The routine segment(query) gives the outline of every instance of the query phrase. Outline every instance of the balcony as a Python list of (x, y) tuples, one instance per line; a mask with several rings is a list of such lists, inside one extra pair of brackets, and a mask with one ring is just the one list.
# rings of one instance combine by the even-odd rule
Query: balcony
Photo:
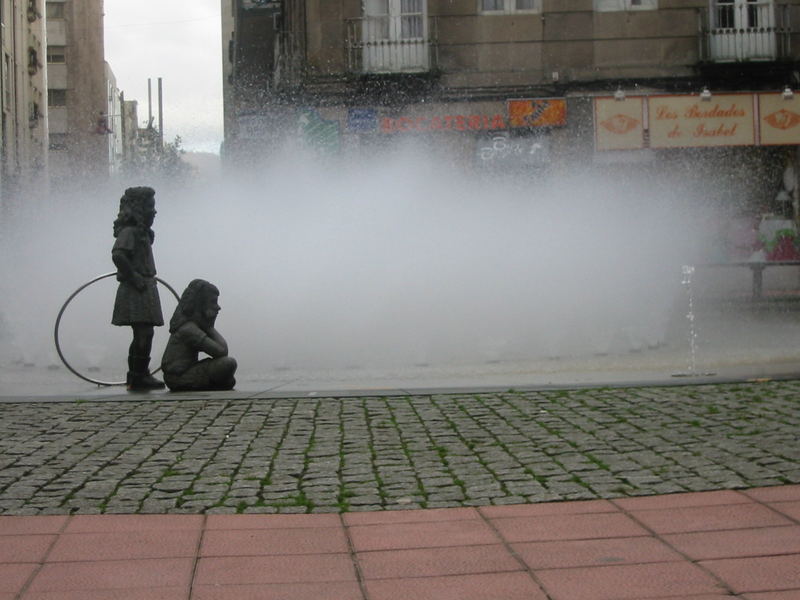
[(274, 64), (272, 78), (272, 85), (275, 90), (287, 90), (295, 87), (301, 83), (303, 69), (303, 49), (298, 35), (287, 31), (281, 31), (274, 39)]
[(437, 18), (414, 14), (410, 15), (367, 17), (347, 20), (345, 45), (348, 71), (355, 74), (403, 74), (426, 73), (436, 68), (437, 31)]
[(738, 0), (724, 3), (718, 2), (700, 13), (700, 54), (701, 62), (710, 63), (730, 63), (779, 61), (790, 58), (790, 25), (788, 5), (777, 5), (771, 0), (743, 1)]

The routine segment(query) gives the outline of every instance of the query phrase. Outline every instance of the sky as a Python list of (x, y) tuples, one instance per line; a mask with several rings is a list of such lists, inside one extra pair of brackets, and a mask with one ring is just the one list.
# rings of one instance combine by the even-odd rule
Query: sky
[(222, 69), (220, 15), (220, 0), (105, 0), (105, 57), (116, 77), (118, 87), (125, 95), (125, 100), (137, 100), (140, 126), (145, 125), (148, 117), (148, 78), (152, 79), (152, 100), (154, 123), (158, 125), (157, 79), (162, 77), (164, 116), (164, 140), (169, 141), (180, 135), (184, 150), (218, 153), (223, 136)]

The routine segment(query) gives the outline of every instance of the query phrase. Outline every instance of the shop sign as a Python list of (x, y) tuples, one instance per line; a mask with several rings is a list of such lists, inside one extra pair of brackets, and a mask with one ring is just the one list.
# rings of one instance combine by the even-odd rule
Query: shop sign
[(758, 94), (760, 143), (764, 145), (793, 145), (800, 144), (800, 99), (797, 94), (786, 100), (782, 93)]
[(277, 14), (281, 12), (281, 0), (243, 0), (242, 7), (245, 10), (266, 10), (273, 14)]
[(640, 149), (645, 147), (644, 136), (644, 98), (634, 96), (618, 100), (612, 97), (596, 97), (594, 102), (595, 118), (595, 146), (597, 150), (621, 150)]
[(541, 127), (562, 126), (566, 125), (566, 100), (562, 98), (546, 98), (542, 99), (513, 99), (507, 101), (507, 106), (509, 118), (510, 127)]
[(655, 148), (728, 146), (741, 145), (752, 145), (756, 143), (754, 116), (754, 96), (750, 94), (714, 94), (710, 101), (703, 101), (697, 96), (648, 96), (648, 105), (650, 146)]
[(259, 115), (242, 115), (237, 118), (238, 128), (239, 132), (238, 137), (245, 139), (262, 139), (267, 137), (270, 131), (272, 122), (267, 117)]
[(310, 108), (300, 109), (297, 116), (297, 131), (306, 144), (313, 148), (333, 154), (339, 151), (339, 140), (340, 134), (339, 122), (334, 120), (327, 120), (322, 117), (317, 110)]
[(470, 115), (456, 114), (452, 115), (425, 117), (403, 117), (395, 118), (385, 117), (380, 119), (380, 132), (389, 134), (414, 132), (419, 133), (439, 131), (481, 131), (506, 129), (506, 118), (500, 114), (488, 115), (474, 114)]
[(373, 109), (352, 108), (348, 110), (347, 119), (347, 127), (349, 131), (358, 132), (371, 132), (376, 130), (378, 126), (377, 110)]

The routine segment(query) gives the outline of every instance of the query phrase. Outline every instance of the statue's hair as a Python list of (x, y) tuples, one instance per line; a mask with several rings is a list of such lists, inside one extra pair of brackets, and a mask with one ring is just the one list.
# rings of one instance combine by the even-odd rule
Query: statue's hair
[(219, 292), (218, 288), (209, 282), (202, 279), (194, 279), (188, 285), (182, 293), (172, 317), (170, 321), (169, 330), (171, 334), (177, 331), (181, 326), (190, 321), (203, 321), (202, 311), (208, 298), (214, 296), (218, 296)]
[(154, 198), (155, 190), (152, 188), (144, 186), (127, 188), (120, 200), (119, 212), (113, 226), (114, 234), (115, 238), (123, 228), (132, 226), (141, 228), (148, 233), (152, 242), (154, 234), (151, 228), (145, 224), (144, 204), (146, 200)]

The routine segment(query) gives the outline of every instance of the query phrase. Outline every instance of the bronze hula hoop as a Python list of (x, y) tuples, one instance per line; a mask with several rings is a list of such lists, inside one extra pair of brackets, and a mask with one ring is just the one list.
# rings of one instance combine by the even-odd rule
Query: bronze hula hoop
[[(72, 300), (83, 290), (93, 284), (99, 281), (117, 275), (116, 271), (98, 276), (86, 283), (82, 285), (69, 296), (62, 306), (55, 321), (54, 332), (54, 339), (57, 352), (61, 360), (68, 370), (78, 377), (84, 380), (99, 386), (118, 386), (127, 384), (123, 381), (119, 382), (112, 382), (97, 380), (82, 374), (69, 364), (62, 351), (59, 340), (59, 328), (62, 317), (66, 309)], [(180, 299), (175, 290), (165, 281), (155, 276), (156, 281), (168, 289), (178, 301)], [(153, 373), (157, 372), (161, 369), (159, 367)]]

